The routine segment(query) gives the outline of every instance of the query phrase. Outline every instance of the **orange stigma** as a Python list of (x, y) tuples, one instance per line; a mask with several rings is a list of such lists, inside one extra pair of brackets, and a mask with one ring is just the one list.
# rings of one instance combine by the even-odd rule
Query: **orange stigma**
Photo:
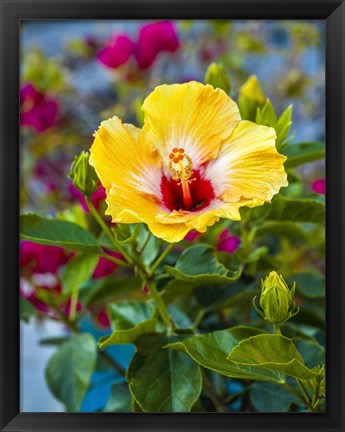
[(189, 184), (195, 179), (191, 178), (193, 174), (192, 161), (190, 157), (186, 154), (184, 149), (175, 147), (169, 155), (170, 160), (168, 165), (169, 169), (172, 173), (172, 178), (176, 181), (181, 185), (183, 194), (183, 201), (184, 207), (188, 210), (192, 208), (193, 203), (191, 195), (190, 190)]

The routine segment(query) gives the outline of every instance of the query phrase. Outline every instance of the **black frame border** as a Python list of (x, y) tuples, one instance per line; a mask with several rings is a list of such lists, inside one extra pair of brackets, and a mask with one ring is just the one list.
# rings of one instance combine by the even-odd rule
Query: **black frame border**
[[(140, 0), (0, 0), (1, 30), (0, 85), (1, 90), (0, 113), (1, 122), (0, 139), (0, 299), (1, 317), (0, 378), (0, 431), (7, 431), (161, 431), (239, 431), (243, 432), (272, 430), (283, 431), (345, 431), (344, 411), (345, 403), (345, 312), (344, 256), (345, 184), (344, 177), (345, 153), (345, 0), (201, 0)], [(19, 145), (19, 28), (21, 20), (51, 19), (163, 19), (322, 19), (326, 21), (326, 138), (327, 206), (326, 210), (327, 286), (327, 413), (254, 414), (236, 413), (223, 414), (209, 413), (154, 414), (148, 413), (122, 414), (100, 413), (19, 413), (19, 296), (18, 291), (19, 255)]]

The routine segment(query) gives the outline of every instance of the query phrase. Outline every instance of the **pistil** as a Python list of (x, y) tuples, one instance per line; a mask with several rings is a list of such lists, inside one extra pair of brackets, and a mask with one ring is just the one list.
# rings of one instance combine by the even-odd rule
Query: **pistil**
[(170, 161), (168, 166), (172, 174), (173, 179), (178, 182), (182, 189), (183, 201), (184, 209), (188, 210), (192, 210), (193, 203), (189, 185), (195, 179), (192, 176), (193, 172), (191, 159), (185, 152), (183, 148), (179, 148), (175, 147), (169, 155)]

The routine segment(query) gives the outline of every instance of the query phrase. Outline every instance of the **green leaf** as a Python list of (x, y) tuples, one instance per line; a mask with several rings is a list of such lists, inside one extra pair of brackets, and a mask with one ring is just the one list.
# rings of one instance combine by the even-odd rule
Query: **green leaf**
[(163, 300), (166, 305), (170, 303), (180, 296), (186, 295), (190, 295), (196, 287), (200, 285), (200, 283), (196, 282), (178, 280), (176, 279), (172, 279), (162, 288), (161, 295)]
[(296, 274), (292, 275), (288, 278), (288, 282), (296, 282), (296, 286), (297, 292), (301, 294), (303, 297), (310, 298), (323, 298), (325, 295), (325, 276), (308, 273), (302, 273), (300, 274)]
[(64, 343), (68, 341), (70, 338), (70, 336), (61, 336), (59, 337), (54, 337), (46, 338), (39, 340), (39, 345), (44, 346), (60, 346)]
[[(146, 266), (148, 266), (153, 263), (157, 256), (159, 252), (159, 239), (152, 235), (151, 235), (150, 231), (146, 228), (144, 224), (139, 224), (139, 231), (136, 240), (136, 249), (140, 254), (141, 259)], [(150, 236), (148, 242), (146, 243), (148, 236)]]
[(296, 222), (301, 222), (323, 224), (325, 223), (325, 204), (315, 200), (291, 199), (278, 195), (273, 199), (271, 204), (265, 205), (267, 212), (265, 216), (267, 220), (285, 221)]
[(294, 344), (292, 340), (280, 335), (268, 334), (260, 334), (241, 341), (238, 345), (233, 348), (228, 357), (229, 360), (238, 365), (256, 367), (284, 373), (284, 374), (298, 378), (311, 378), (316, 375), (313, 371), (306, 367), (300, 354)]
[(282, 153), (288, 157), (285, 163), (285, 168), (294, 168), (307, 163), (316, 161), (325, 157), (325, 144), (322, 142), (305, 142), (307, 143), (291, 144), (287, 145), (282, 149)]
[(111, 335), (102, 337), (99, 341), (99, 347), (104, 348), (110, 345), (134, 343), (139, 336), (146, 333), (155, 333), (158, 329), (158, 321), (151, 318), (152, 314), (152, 308), (140, 301), (125, 301), (119, 303), (110, 305), (109, 309), (110, 319), (114, 330)]
[(275, 125), (277, 121), (277, 117), (274, 108), (271, 103), (270, 99), (266, 99), (265, 103), (262, 108), (258, 107), (257, 110), (255, 122), (256, 123), (260, 125), (270, 126), (274, 126)]
[(286, 390), (282, 386), (275, 383), (260, 382), (253, 383), (250, 395), (251, 402), (255, 409), (259, 412), (268, 412), (272, 413), (277, 412), (285, 412), (289, 411), (291, 404), (301, 405), (301, 401), (295, 396)]
[(39, 313), (37, 309), (26, 299), (20, 295), (19, 299), (20, 315), (20, 319), (26, 322), (30, 322), (29, 321), (32, 316), (36, 316), (40, 314)]
[(50, 359), (46, 368), (45, 375), (49, 389), (57, 399), (64, 403), (68, 412), (75, 412), (79, 411), (85, 394), (89, 387), (91, 376), (95, 368), (97, 355), (97, 348), (96, 343), (90, 334), (73, 335), (69, 341), (61, 345), (59, 349)]
[(292, 123), (292, 113), (293, 105), (289, 105), (284, 111), (281, 115), (277, 122), (274, 126), (275, 129), (277, 134), (276, 145), (277, 149), (279, 150), (287, 137), (289, 133)]
[(303, 358), (305, 365), (310, 368), (314, 368), (321, 365), (325, 362), (325, 348), (315, 341), (302, 339), (297, 339), (294, 341), (298, 350), (301, 354)]
[(175, 267), (167, 266), (164, 267), (165, 272), (172, 276), (176, 279), (184, 281), (197, 282), (205, 284), (210, 283), (232, 283), (238, 280), (241, 275), (242, 269), (234, 271), (229, 270), (217, 260), (216, 254), (213, 248), (205, 244), (198, 244), (190, 247), (184, 251), (176, 262)]
[(80, 292), (79, 295), (80, 300), (86, 307), (92, 304), (97, 304), (106, 303), (110, 301), (117, 301), (133, 297), (142, 298), (143, 295), (140, 289), (141, 285), (139, 278), (131, 278), (108, 277), (97, 280), (90, 281)]
[(108, 309), (111, 323), (114, 330), (120, 330), (129, 329), (143, 321), (144, 321), (152, 317), (153, 307), (144, 302), (136, 300), (129, 301), (123, 301), (110, 305)]
[(243, 366), (227, 360), (227, 355), (242, 339), (246, 339), (251, 336), (266, 333), (264, 330), (249, 327), (239, 326), (225, 330), (217, 331), (204, 335), (197, 335), (191, 338), (178, 342), (172, 343), (165, 346), (168, 348), (185, 352), (191, 356), (197, 363), (206, 368), (210, 369), (228, 377), (276, 382), (283, 383), (285, 379), (282, 373), (278, 371), (269, 370), (252, 366)]
[(78, 251), (84, 251), (90, 253), (97, 253), (101, 252), (101, 249), (96, 238), (89, 232), (84, 229), (80, 226), (71, 222), (44, 218), (34, 214), (25, 214), (20, 216), (20, 232), (21, 238), (40, 244), (58, 246)]
[(202, 380), (200, 368), (195, 362), (183, 353), (162, 348), (168, 341), (164, 335), (145, 335), (140, 338), (137, 344), (137, 351), (131, 362), (127, 375), (127, 378), (132, 396), (143, 411), (150, 412), (188, 412), (199, 398), (202, 387)]
[(269, 235), (283, 237), (287, 237), (290, 239), (304, 240), (308, 237), (306, 233), (296, 222), (282, 221), (267, 221), (253, 227), (251, 234), (254, 238), (259, 238), (269, 236)]
[(99, 255), (82, 255), (74, 258), (67, 263), (64, 267), (62, 271), (62, 280), (63, 292), (66, 294), (71, 294), (79, 290), (91, 277), (98, 263), (99, 259)]
[(132, 398), (129, 390), (128, 385), (125, 381), (120, 383), (112, 384), (110, 397), (103, 411), (105, 412), (128, 413), (132, 411), (131, 406), (132, 402)]

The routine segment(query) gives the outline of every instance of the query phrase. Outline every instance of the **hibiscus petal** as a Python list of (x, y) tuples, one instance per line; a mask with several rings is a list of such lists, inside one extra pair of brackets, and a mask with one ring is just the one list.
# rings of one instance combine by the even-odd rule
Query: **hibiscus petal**
[(142, 108), (145, 116), (144, 131), (148, 133), (152, 141), (162, 155), (163, 162), (167, 167), (169, 160), (169, 155), (173, 147), (184, 148), (186, 153), (191, 157), (194, 170), (210, 159), (214, 159), (217, 155), (222, 141), (228, 138), (240, 120), (240, 116), (236, 103), (220, 89), (215, 89), (211, 86), (192, 81), (184, 84), (162, 85), (157, 87), (145, 100)]
[(275, 146), (276, 134), (273, 128), (258, 125), (248, 121), (241, 121), (232, 134), (223, 144), (216, 160), (209, 162), (204, 175), (211, 181), (216, 194), (224, 201), (230, 203), (238, 203), (242, 206), (254, 207), (270, 201), (274, 195), (278, 193), (281, 187), (288, 185), (286, 173), (283, 164), (287, 157), (278, 153)]

